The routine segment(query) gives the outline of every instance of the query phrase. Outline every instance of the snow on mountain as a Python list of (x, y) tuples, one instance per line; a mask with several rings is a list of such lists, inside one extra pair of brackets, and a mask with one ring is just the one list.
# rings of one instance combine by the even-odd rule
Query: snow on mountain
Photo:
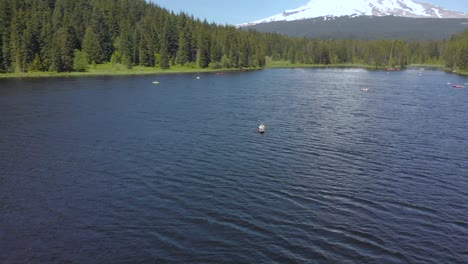
[(422, 3), (410, 0), (322, 0), (311, 0), (308, 4), (292, 10), (287, 10), (280, 14), (256, 21), (242, 24), (238, 26), (246, 26), (277, 21), (291, 21), (319, 17), (361, 16), (387, 16), (389, 15), (407, 17), (421, 17), (444, 18), (468, 18), (468, 14), (448, 10), (442, 7), (427, 3)]

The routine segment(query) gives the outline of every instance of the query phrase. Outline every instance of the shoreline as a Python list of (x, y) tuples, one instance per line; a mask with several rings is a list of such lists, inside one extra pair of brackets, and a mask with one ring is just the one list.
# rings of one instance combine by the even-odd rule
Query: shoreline
[[(118, 69), (113, 68), (108, 64), (97, 65), (95, 68), (91, 68), (84, 72), (37, 72), (15, 73), (0, 73), (0, 79), (33, 78), (86, 77), (113, 76), (127, 76), (150, 75), (173, 74), (193, 74), (225, 72), (237, 72), (258, 70), (284, 68), (306, 68), (327, 69), (325, 68), (348, 69), (385, 70), (388, 70), (385, 68), (374, 68), (376, 66), (360, 64), (331, 64), (327, 65), (317, 64), (300, 64), (278, 63), (274, 63), (262, 68), (235, 69), (231, 68), (223, 68), (217, 69), (205, 68), (205, 69), (176, 66), (166, 70), (150, 67), (136, 66), (131, 69)], [(412, 64), (407, 66), (407, 69), (419, 68), (440, 70), (464, 76), (468, 76), (468, 72), (455, 72), (447, 70), (443, 65)]]
[[(73, 71), (75, 72), (37, 72), (15, 73), (0, 73), (0, 79), (31, 78), (46, 78), (77, 77), (121, 76), (128, 76), (174, 74), (198, 74), (205, 73), (230, 72), (247, 71), (244, 69), (233, 69), (225, 68), (217, 69), (205, 68), (205, 69), (176, 66), (166, 70), (158, 69), (160, 68), (150, 67), (136, 66), (131, 69), (110, 69), (107, 64), (95, 66), (96, 68), (81, 72)], [(263, 68), (254, 68), (246, 70), (259, 70)]]

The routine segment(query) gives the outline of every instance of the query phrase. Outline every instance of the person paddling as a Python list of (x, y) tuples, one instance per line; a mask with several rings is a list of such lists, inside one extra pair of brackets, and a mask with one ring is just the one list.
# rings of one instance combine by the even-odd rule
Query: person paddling
[(265, 131), (265, 125), (262, 123), (261, 123), (258, 129), (259, 134), (260, 133), (264, 133)]

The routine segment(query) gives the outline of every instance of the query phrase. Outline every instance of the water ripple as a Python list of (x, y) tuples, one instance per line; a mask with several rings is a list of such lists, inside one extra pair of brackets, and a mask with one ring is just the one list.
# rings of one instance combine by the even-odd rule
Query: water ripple
[[(194, 75), (160, 75), (157, 89), (149, 85), (155, 76), (45, 79), (31, 80), (0, 80), (0, 203), (1, 263), (64, 262), (93, 263), (349, 263), (467, 263), (468, 226), (467, 128), (465, 115), (468, 111), (466, 91), (449, 89), (439, 84), (468, 82), (461, 77), (440, 72), (426, 71), (422, 78), (413, 70), (391, 73), (352, 70), (282, 69), (219, 75), (207, 74), (194, 83)], [(260, 122), (267, 123), (267, 132), (262, 135), (255, 130)], [(370, 92), (361, 92), (361, 87), (369, 87)]]

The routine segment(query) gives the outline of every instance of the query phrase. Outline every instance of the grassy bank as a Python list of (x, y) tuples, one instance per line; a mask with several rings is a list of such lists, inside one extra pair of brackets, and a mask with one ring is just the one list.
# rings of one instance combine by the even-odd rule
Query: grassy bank
[(452, 73), (465, 76), (468, 76), (468, 71), (456, 70), (451, 69), (453, 68), (444, 68), (443, 70), (449, 73)]
[(229, 69), (225, 68), (221, 69), (217, 69), (205, 68), (205, 69), (180, 66), (173, 66), (169, 69), (165, 70), (159, 68), (153, 67), (136, 66), (131, 69), (128, 69), (122, 65), (118, 65), (114, 66), (110, 64), (101, 64), (89, 67), (83, 72), (38, 72), (16, 73), (0, 73), (0, 78), (17, 78), (40, 77), (64, 77), (93, 76), (97, 76), (142, 75), (167, 74), (176, 73), (192, 73), (215, 72), (237, 71), (235, 69)]
[[(106, 64), (102, 64), (90, 66), (83, 72), (38, 72), (16, 73), (0, 73), (0, 78), (18, 78), (41, 77), (62, 77), (95, 76), (144, 75), (169, 74), (182, 73), (224, 72), (229, 71), (241, 71), (241, 69), (224, 68), (220, 69), (216, 69), (206, 68), (204, 69), (185, 66), (173, 66), (169, 69), (165, 70), (159, 68), (153, 67), (136, 66), (131, 69), (128, 69), (122, 65), (112, 65), (108, 63)], [(373, 65), (359, 64), (330, 64), (326, 65), (320, 64), (293, 64), (288, 61), (270, 61), (265, 68), (357, 68), (373, 70), (385, 70), (385, 67), (377, 68)], [(409, 68), (431, 68), (435, 69), (446, 70), (443, 65), (416, 64), (406, 66)], [(464, 75), (468, 75), (468, 72), (456, 72), (456, 74)], [(259, 68), (249, 70), (259, 70)]]
[(444, 65), (436, 64), (411, 64), (406, 67), (408, 68), (418, 68), (435, 69), (444, 69), (445, 67)]
[(459, 75), (468, 76), (468, 72), (464, 71), (459, 71), (453, 72), (452, 70), (452, 73), (459, 74)]

